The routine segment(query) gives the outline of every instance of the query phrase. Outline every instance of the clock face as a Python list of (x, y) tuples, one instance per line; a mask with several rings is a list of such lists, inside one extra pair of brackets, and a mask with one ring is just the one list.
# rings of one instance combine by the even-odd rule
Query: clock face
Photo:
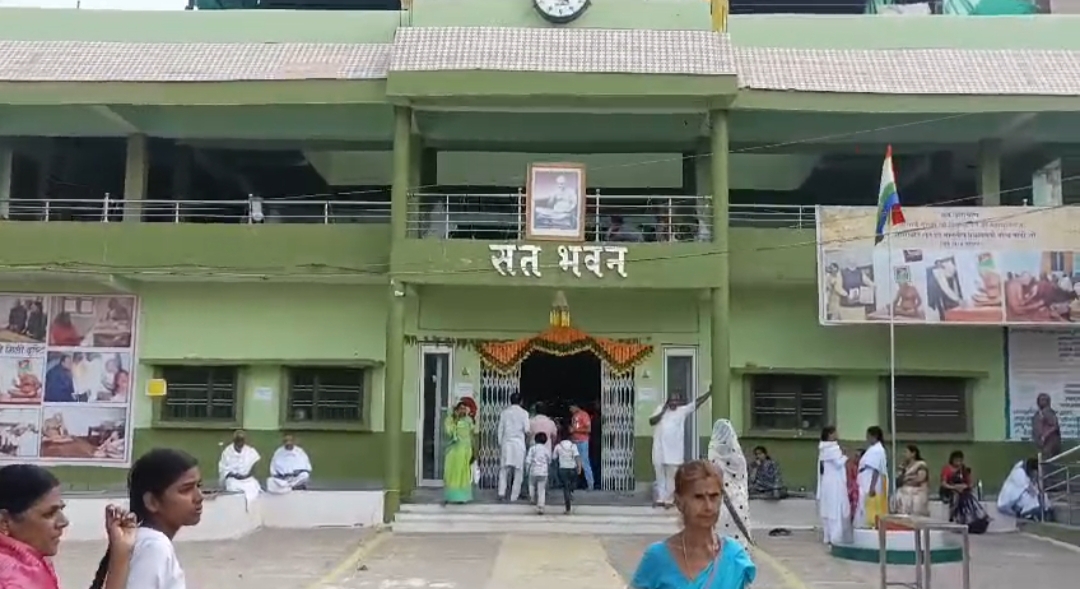
[(571, 22), (583, 14), (590, 4), (590, 0), (533, 0), (535, 7), (544, 19), (557, 24), (563, 24)]

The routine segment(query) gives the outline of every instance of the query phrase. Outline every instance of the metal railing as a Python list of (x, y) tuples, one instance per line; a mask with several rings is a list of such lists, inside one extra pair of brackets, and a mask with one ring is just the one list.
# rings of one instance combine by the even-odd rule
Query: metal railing
[(1041, 490), (1040, 498), (1043, 514), (1052, 511), (1055, 522), (1070, 525), (1080, 525), (1080, 446), (1076, 446), (1045, 460), (1042, 453), (1038, 454), (1039, 466), (1038, 476)]
[(8, 220), (106, 222), (118, 222), (123, 220), (126, 214), (134, 215), (143, 221), (178, 223), (247, 223), (296, 223), (319, 224), (344, 223), (388, 223), (390, 218), (390, 203), (385, 201), (329, 200), (281, 200), (252, 198), (245, 200), (157, 200), (125, 201), (106, 197), (102, 199), (14, 199), (8, 202)]
[[(642, 195), (604, 194), (598, 191), (586, 195), (582, 229), (587, 241), (629, 242), (677, 242), (710, 241), (712, 232), (712, 197), (697, 195)], [(509, 194), (443, 193), (415, 193), (410, 195), (406, 224), (408, 234), (413, 237), (444, 239), (517, 240), (526, 235), (526, 225), (531, 217), (524, 191)], [(730, 205), (729, 210), (729, 225), (734, 226), (813, 228), (815, 221), (814, 206), (788, 205), (756, 205)], [(534, 213), (542, 215), (543, 209), (538, 207)], [(564, 213), (569, 218), (575, 213)]]

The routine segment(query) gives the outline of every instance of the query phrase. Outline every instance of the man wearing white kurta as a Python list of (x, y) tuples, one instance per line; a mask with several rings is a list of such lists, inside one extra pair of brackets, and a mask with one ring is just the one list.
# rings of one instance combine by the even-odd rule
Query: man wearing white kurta
[(519, 499), (522, 483), (522, 474), (526, 449), (526, 441), (530, 428), (530, 418), (527, 411), (521, 406), (521, 395), (514, 393), (510, 399), (510, 406), (503, 410), (500, 416), (498, 428), (498, 440), (501, 451), (500, 458), (500, 467), (498, 479), (498, 497), (502, 499), (507, 497), (507, 489), (508, 477), (512, 480), (509, 498), (511, 502)]
[(258, 480), (254, 477), (252, 472), (254, 467), (261, 458), (258, 452), (252, 447), (246, 444), (246, 434), (241, 429), (234, 433), (233, 442), (225, 447), (221, 455), (218, 467), (219, 475), (219, 482), (226, 491), (243, 493), (249, 504), (256, 499), (262, 490)]
[(272, 458), (270, 467), (271, 475), (267, 480), (267, 492), (274, 494), (284, 494), (294, 490), (304, 490), (312, 472), (312, 465), (308, 456), (304, 450), (295, 444), (294, 437), (290, 434), (286, 434), (283, 439), (283, 445), (276, 450)]
[(685, 461), (685, 425), (688, 417), (710, 397), (712, 393), (711, 389), (693, 402), (673, 398), (658, 406), (650, 418), (649, 423), (655, 427), (653, 437), (652, 458), (656, 479), (656, 497), (655, 504), (669, 507), (674, 504), (674, 480), (676, 471)]

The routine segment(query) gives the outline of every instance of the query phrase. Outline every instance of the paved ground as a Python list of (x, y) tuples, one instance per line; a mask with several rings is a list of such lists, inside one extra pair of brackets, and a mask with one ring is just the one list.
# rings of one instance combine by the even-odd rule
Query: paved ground
[[(262, 531), (237, 542), (180, 543), (180, 554), (192, 589), (507, 589), (623, 589), (646, 545), (659, 538), (628, 536), (598, 538), (582, 536), (428, 535), (375, 534), (356, 530), (320, 530), (300, 532)], [(1001, 534), (973, 538), (973, 589), (1032, 588), (1045, 589), (1072, 589), (1080, 575), (1080, 552), (1018, 534)], [(788, 538), (761, 538), (761, 551), (754, 556), (760, 571), (753, 589), (879, 589), (877, 565), (839, 561), (827, 556), (813, 534), (798, 533)], [(57, 562), (64, 588), (87, 587), (103, 548), (100, 543), (66, 543)], [(933, 589), (961, 589), (959, 565), (939, 565), (934, 570)], [(893, 567), (891, 581), (912, 582), (911, 568)]]

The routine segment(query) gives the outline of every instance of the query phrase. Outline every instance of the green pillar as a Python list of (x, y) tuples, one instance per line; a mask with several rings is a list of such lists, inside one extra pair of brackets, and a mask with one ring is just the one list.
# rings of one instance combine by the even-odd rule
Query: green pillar
[[(400, 505), (404, 467), (403, 460), (403, 421), (405, 293), (406, 289), (404, 283), (391, 279), (386, 329), (384, 381), (384, 434), (386, 438), (384, 520), (388, 523), (392, 521)], [(392, 245), (406, 238), (406, 222), (410, 185), (414, 177), (414, 157), (412, 153), (411, 110), (406, 107), (395, 107), (395, 127), (393, 151), (393, 168), (391, 192), (391, 213)]]
[(999, 139), (986, 139), (979, 142), (977, 163), (978, 187), (982, 206), (1001, 206), (1001, 162), (1002, 144)]
[(404, 334), (406, 285), (392, 280), (389, 293), (390, 297), (386, 329), (386, 351), (384, 397), (384, 432), (386, 439), (384, 521), (389, 524), (398, 510), (400, 503), (404, 465), (402, 460), (404, 443), (402, 422), (403, 418), (404, 360), (405, 349)]
[(123, 220), (127, 222), (142, 222), (143, 202), (146, 196), (150, 159), (147, 136), (143, 135), (133, 135), (128, 137), (126, 157), (124, 195)]
[(394, 139), (392, 157), (391, 216), (392, 240), (404, 239), (406, 235), (410, 184), (413, 177), (413, 167), (414, 163), (412, 135), (412, 113), (409, 107), (395, 106), (395, 115)]
[(711, 412), (713, 420), (730, 417), (730, 320), (729, 305), (730, 297), (729, 274), (729, 143), (727, 111), (712, 111), (710, 115), (711, 123), (710, 148), (711, 153), (710, 170), (710, 184), (712, 200), (712, 234), (714, 247), (717, 252), (714, 258), (713, 268), (716, 278), (716, 286), (710, 290), (710, 333), (712, 387)]
[(12, 188), (14, 152), (10, 147), (0, 146), (0, 220), (6, 220), (10, 218), (10, 204)]

